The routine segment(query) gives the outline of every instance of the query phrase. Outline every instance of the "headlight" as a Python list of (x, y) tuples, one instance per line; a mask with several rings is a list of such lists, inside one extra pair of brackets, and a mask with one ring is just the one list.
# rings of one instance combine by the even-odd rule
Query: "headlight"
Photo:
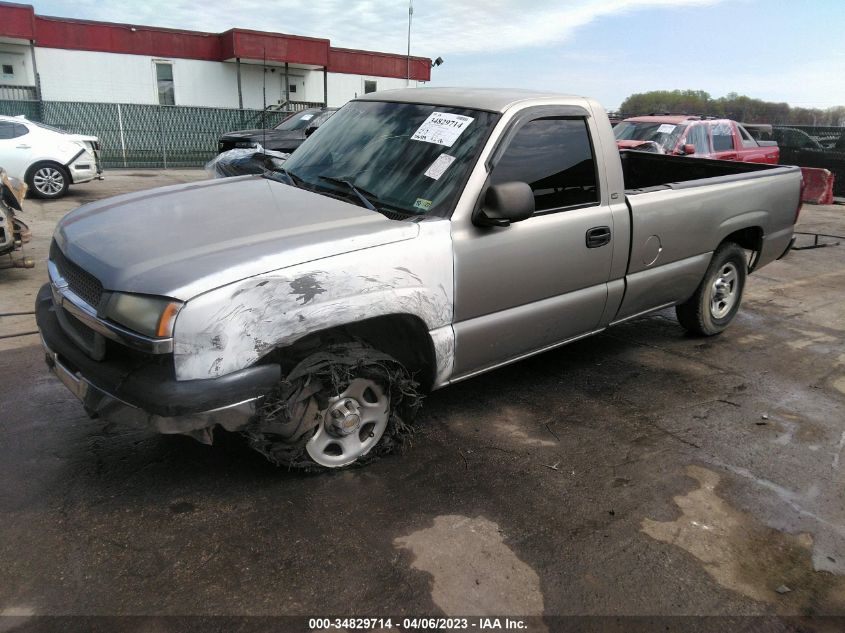
[(171, 336), (176, 317), (183, 303), (166, 298), (124, 293), (114, 293), (109, 300), (105, 311), (108, 318), (132, 330), (150, 337), (163, 338)]

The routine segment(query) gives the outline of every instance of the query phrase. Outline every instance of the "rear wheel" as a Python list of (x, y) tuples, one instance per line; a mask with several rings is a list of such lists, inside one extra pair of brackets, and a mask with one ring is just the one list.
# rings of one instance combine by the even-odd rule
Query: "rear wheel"
[(310, 355), (299, 363), (282, 382), (277, 390), (265, 399), (257, 418), (244, 433), (252, 447), (277, 465), (308, 470), (334, 469), (365, 463), (402, 445), (410, 436), (410, 422), (419, 405), (420, 398), (416, 385), (403, 365), (391, 357), (361, 343), (337, 344)]
[(734, 318), (739, 308), (747, 274), (747, 266), (744, 249), (733, 243), (725, 243), (716, 250), (703, 279), (693, 296), (685, 302), (676, 306), (676, 315), (681, 325), (691, 333), (703, 336), (711, 336), (722, 332)]
[(26, 177), (27, 184), (34, 195), (41, 198), (50, 199), (60, 198), (66, 194), (70, 183), (70, 176), (66, 168), (57, 163), (51, 162), (42, 162), (31, 167)]

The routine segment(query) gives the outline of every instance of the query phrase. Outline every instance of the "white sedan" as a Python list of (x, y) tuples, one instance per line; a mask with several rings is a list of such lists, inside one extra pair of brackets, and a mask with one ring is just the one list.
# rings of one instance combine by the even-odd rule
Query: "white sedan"
[(22, 179), (28, 184), (30, 194), (39, 197), (53, 199), (63, 196), (70, 185), (103, 178), (99, 158), (99, 141), (97, 137), (73, 134), (19, 117), (0, 116), (0, 164), (10, 176)]

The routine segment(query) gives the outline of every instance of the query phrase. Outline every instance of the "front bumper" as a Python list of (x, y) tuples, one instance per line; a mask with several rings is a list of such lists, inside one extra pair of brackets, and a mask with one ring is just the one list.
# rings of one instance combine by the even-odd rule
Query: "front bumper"
[(49, 284), (41, 288), (36, 303), (36, 319), (41, 335), (47, 366), (83, 404), (89, 415), (123, 423), (138, 423), (150, 426), (162, 433), (179, 433), (191, 435), (203, 441), (210, 441), (209, 429), (218, 424), (229, 430), (236, 430), (246, 425), (255, 414), (257, 403), (280, 381), (280, 366), (271, 364), (254, 366), (216, 379), (179, 381), (175, 379), (170, 358), (163, 362), (140, 363), (137, 356), (129, 356), (125, 359), (97, 361), (90, 358), (67, 335), (59, 323)]

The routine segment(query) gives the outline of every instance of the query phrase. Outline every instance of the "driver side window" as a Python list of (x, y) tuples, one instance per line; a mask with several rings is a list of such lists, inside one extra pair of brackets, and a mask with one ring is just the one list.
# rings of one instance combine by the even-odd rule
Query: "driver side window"
[(491, 184), (518, 181), (528, 183), (534, 193), (536, 214), (573, 207), (599, 203), (595, 161), (585, 118), (548, 117), (535, 119), (523, 125), (512, 138), (507, 148), (492, 170)]
[(685, 143), (694, 145), (696, 154), (709, 154), (709, 146), (706, 126), (702, 124), (693, 124), (690, 128), (686, 138)]

